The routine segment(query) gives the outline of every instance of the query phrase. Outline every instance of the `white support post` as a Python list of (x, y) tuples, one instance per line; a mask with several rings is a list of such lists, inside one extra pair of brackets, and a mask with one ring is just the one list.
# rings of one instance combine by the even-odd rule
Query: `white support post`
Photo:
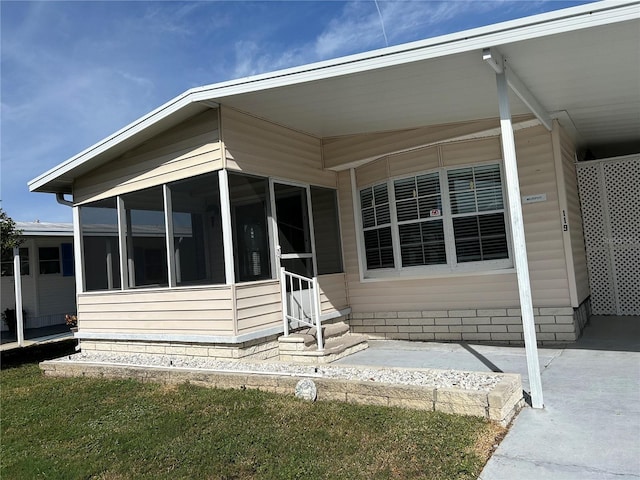
[(220, 200), (224, 255), (225, 263), (225, 276), (227, 285), (231, 285), (235, 283), (235, 278), (234, 255), (231, 215), (230, 195), (229, 191), (228, 174), (227, 170), (223, 169), (218, 172)]
[(281, 300), (282, 310), (284, 326), (284, 336), (289, 336), (289, 327), (288, 310), (287, 303), (286, 280), (286, 272), (284, 267), (280, 267)]
[[(73, 245), (74, 251), (74, 264), (76, 284), (76, 295), (84, 292), (85, 288), (83, 262), (83, 248), (80, 213), (80, 207), (75, 206), (72, 208), (73, 226), (73, 233), (74, 241)], [(112, 284), (111, 286), (108, 288), (112, 288)]]
[(507, 80), (504, 72), (496, 74), (503, 155), (512, 234), (514, 262), (517, 274), (520, 303), (532, 404), (532, 408), (544, 408), (543, 398), (533, 311), (527, 254), (518, 175), (515, 144), (508, 98), (508, 89)]
[(14, 247), (13, 251), (14, 257), (14, 277), (15, 299), (16, 328), (17, 340), (18, 344), (20, 347), (24, 346), (24, 322), (22, 298), (22, 293), (21, 262), (18, 247)]
[(313, 303), (312, 310), (315, 314), (315, 320), (317, 335), (317, 341), (318, 351), (324, 351), (323, 341), (321, 319), (321, 308), (319, 298), (319, 288), (318, 281), (316, 275), (312, 279)]
[(538, 100), (531, 92), (514, 71), (508, 67), (504, 58), (500, 52), (495, 48), (485, 48), (483, 51), (483, 60), (498, 74), (505, 74), (507, 84), (511, 89), (521, 100), (538, 119), (548, 131), (552, 131), (552, 120), (550, 115)]
[(350, 180), (352, 200), (354, 224), (354, 229), (356, 233), (356, 247), (358, 262), (359, 275), (361, 283), (364, 279), (365, 265), (363, 260), (364, 250), (363, 240), (361, 234), (361, 230), (359, 226), (361, 217), (360, 206), (360, 199), (358, 198), (358, 194), (355, 169), (351, 167), (350, 172)]
[(174, 239), (174, 235), (171, 192), (170, 188), (167, 184), (163, 184), (163, 191), (165, 223), (166, 245), (166, 249), (168, 272), (168, 280), (169, 288), (173, 288), (177, 285), (176, 280), (176, 263)]
[(120, 271), (121, 289), (124, 290), (133, 286), (128, 280), (129, 276), (128, 248), (129, 244), (128, 240), (130, 233), (131, 224), (127, 215), (122, 197), (118, 196), (117, 201), (118, 231), (118, 238), (120, 262)]

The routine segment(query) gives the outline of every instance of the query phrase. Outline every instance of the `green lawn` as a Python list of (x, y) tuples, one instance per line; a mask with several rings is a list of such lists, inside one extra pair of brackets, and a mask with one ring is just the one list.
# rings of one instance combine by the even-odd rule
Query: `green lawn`
[(175, 386), (83, 378), (51, 378), (43, 376), (35, 362), (2, 370), (0, 374), (1, 438), (0, 479), (181, 479), (288, 479), (292, 478), (369, 479), (381, 478), (476, 479), (493, 445), (503, 430), (481, 419), (391, 408), (361, 406), (332, 402), (307, 403), (293, 398), (257, 391), (216, 390), (187, 385)]

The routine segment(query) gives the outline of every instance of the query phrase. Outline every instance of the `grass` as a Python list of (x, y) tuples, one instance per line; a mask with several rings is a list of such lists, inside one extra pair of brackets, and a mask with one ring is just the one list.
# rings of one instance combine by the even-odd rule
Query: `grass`
[(392, 408), (353, 405), (336, 402), (307, 403), (294, 398), (252, 390), (243, 391), (210, 389), (189, 385), (171, 386), (141, 383), (131, 380), (107, 380), (84, 378), (52, 378), (43, 376), (35, 362), (0, 371), (1, 428), (0, 447), (0, 475), (2, 479), (278, 479), (310, 478), (353, 479), (476, 479), (490, 454), (491, 447), (503, 433), (503, 429), (482, 419)]

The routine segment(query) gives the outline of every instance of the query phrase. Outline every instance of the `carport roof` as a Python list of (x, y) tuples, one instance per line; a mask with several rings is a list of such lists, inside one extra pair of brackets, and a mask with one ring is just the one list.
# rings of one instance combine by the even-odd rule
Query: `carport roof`
[[(342, 58), (191, 89), (108, 137), (29, 182), (30, 191), (70, 193), (73, 179), (105, 163), (163, 131), (206, 109), (226, 105), (321, 138), (369, 132), (384, 131), (496, 117), (498, 107), (494, 72), (482, 59), (482, 49), (490, 47), (500, 52), (510, 68), (551, 116), (557, 118), (573, 136), (580, 147), (638, 141), (640, 129), (640, 1), (593, 3)], [(531, 113), (519, 99), (513, 95), (510, 106), (513, 115)]]

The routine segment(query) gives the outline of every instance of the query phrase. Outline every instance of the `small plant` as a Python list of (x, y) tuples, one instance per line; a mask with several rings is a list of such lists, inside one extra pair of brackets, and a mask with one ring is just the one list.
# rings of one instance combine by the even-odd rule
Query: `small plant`
[(77, 327), (77, 315), (67, 314), (65, 317), (66, 321), (66, 325), (70, 327), (71, 328)]
[[(17, 328), (17, 317), (15, 308), (6, 308), (1, 315), (4, 322), (8, 328), (11, 333), (15, 333)], [(26, 312), (23, 308), (22, 312), (23, 314), (23, 321), (26, 321)]]

